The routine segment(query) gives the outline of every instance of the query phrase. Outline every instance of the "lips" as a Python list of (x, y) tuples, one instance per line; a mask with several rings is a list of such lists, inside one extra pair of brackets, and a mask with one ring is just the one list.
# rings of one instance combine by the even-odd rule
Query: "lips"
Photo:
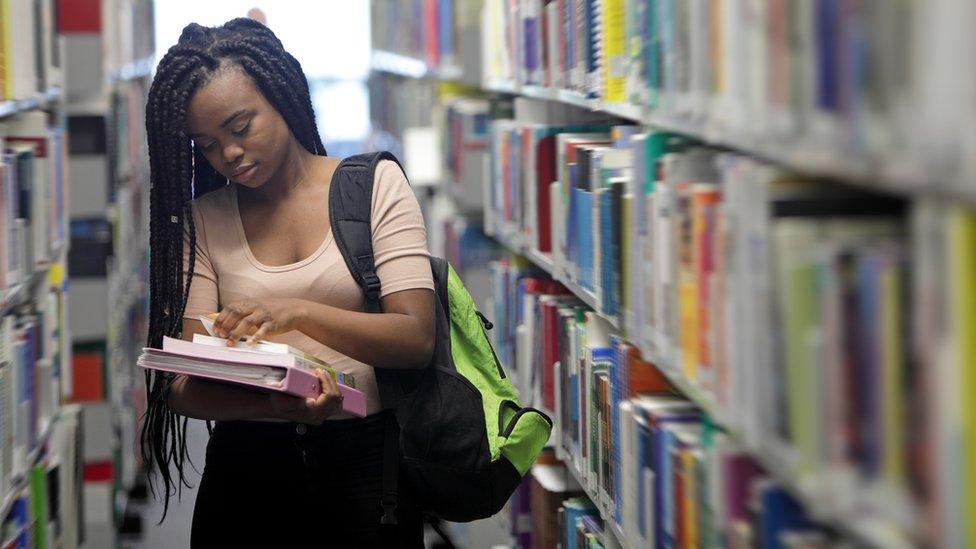
[(254, 175), (259, 164), (254, 163), (237, 170), (232, 174), (231, 179), (239, 183), (245, 183), (251, 179)]

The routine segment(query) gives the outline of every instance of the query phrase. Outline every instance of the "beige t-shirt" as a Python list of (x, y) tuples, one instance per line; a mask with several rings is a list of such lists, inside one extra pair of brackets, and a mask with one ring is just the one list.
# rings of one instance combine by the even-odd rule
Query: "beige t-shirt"
[[(364, 309), (364, 295), (350, 274), (330, 231), (316, 251), (302, 261), (284, 266), (267, 266), (256, 260), (247, 243), (237, 204), (237, 185), (232, 183), (194, 201), (192, 209), (196, 228), (196, 261), (185, 313), (186, 318), (197, 319), (199, 315), (217, 312), (227, 305), (241, 299), (282, 298), (299, 298), (348, 310), (360, 311)], [(381, 296), (408, 289), (434, 288), (429, 262), (425, 225), (418, 202), (400, 168), (393, 162), (381, 160), (376, 169), (372, 199), (372, 237), (377, 274), (381, 281)], [(380, 406), (373, 368), (340, 353), (296, 330), (267, 338), (290, 345), (322, 359), (340, 371), (354, 374), (357, 388), (366, 394), (368, 414), (379, 412)], [(187, 230), (184, 251), (184, 277), (189, 256), (189, 233)], [(350, 417), (344, 414), (332, 418)]]

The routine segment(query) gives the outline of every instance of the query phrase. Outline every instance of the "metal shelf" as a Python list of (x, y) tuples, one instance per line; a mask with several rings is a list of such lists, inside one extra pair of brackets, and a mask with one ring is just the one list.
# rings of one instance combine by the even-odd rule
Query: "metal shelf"
[(62, 90), (58, 87), (53, 87), (43, 92), (40, 92), (28, 98), (17, 100), (9, 100), (0, 102), (0, 118), (4, 118), (28, 111), (46, 107), (60, 100)]
[(431, 66), (424, 60), (414, 57), (384, 50), (377, 50), (373, 49), (371, 55), (370, 69), (374, 71), (409, 78), (427, 78), (445, 81), (460, 81), (463, 77), (464, 73), (463, 66), (448, 64), (437, 66)]
[(146, 77), (152, 74), (154, 66), (155, 58), (154, 53), (147, 56), (125, 64), (115, 70), (110, 72), (106, 77), (106, 82), (110, 85), (117, 82), (121, 82)]

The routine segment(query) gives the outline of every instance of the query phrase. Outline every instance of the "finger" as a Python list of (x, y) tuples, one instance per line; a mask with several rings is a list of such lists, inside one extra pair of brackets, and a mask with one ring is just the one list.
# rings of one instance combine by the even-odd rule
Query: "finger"
[[(218, 316), (219, 323), (215, 321), (215, 328), (221, 336), (226, 338), (236, 327), (241, 318), (245, 317), (245, 311), (236, 302), (222, 311)], [(251, 311), (246, 311), (248, 313)]]
[(252, 345), (263, 340), (265, 338), (271, 333), (271, 329), (272, 323), (265, 321), (267, 322), (262, 323), (256, 332), (253, 333), (248, 340), (248, 344)]
[(256, 331), (262, 320), (262, 315), (256, 312), (252, 312), (240, 320), (229, 335), (230, 344), (234, 344), (240, 339)]

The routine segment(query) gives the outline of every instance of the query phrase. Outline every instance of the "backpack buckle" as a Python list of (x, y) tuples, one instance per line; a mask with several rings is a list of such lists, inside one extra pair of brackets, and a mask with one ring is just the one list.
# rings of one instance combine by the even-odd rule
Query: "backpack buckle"
[(383, 509), (383, 514), (380, 520), (380, 525), (392, 525), (394, 526), (398, 524), (397, 518), (395, 514), (397, 507), (397, 499), (395, 495), (390, 496), (383, 496), (381, 499), (381, 506)]
[(368, 298), (373, 299), (378, 297), (381, 287), (381, 282), (378, 276), (373, 272), (364, 273), (363, 279), (365, 284), (365, 292)]

